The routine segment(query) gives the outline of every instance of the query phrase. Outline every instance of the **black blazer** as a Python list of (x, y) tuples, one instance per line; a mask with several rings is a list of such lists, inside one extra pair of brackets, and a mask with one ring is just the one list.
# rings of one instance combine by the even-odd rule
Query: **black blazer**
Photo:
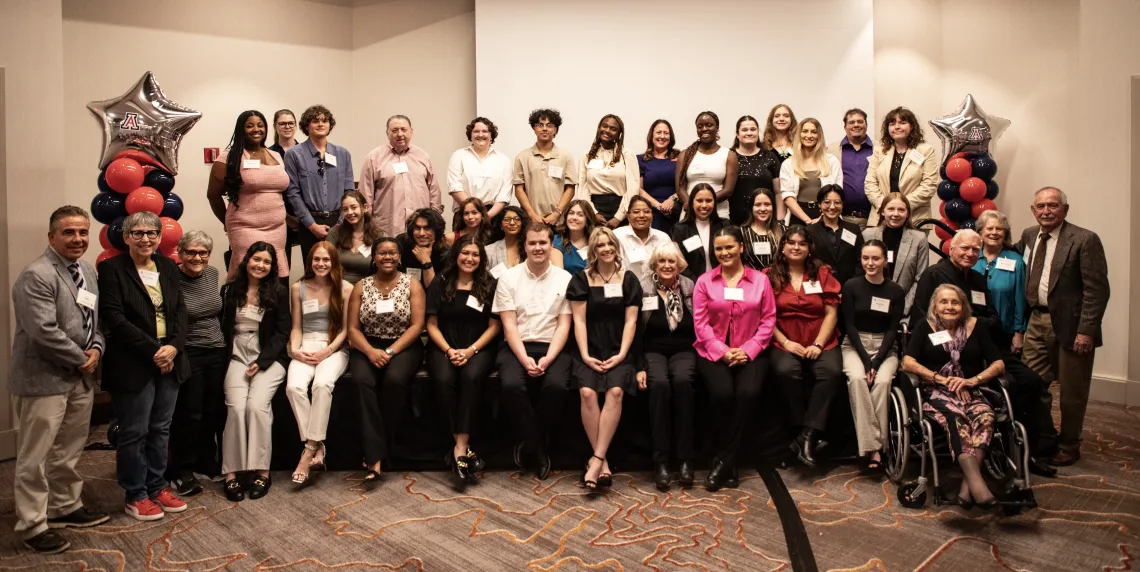
[(831, 267), (833, 276), (843, 285), (850, 279), (864, 274), (861, 264), (861, 253), (864, 243), (862, 233), (856, 224), (841, 220), (839, 222), (840, 228), (848, 231), (856, 237), (853, 245), (839, 238), (836, 246), (832, 246), (831, 237), (833, 233), (830, 228), (826, 227), (822, 220), (806, 227), (814, 246), (816, 256), (823, 262)]
[(720, 220), (710, 220), (709, 243), (706, 248), (700, 248), (690, 252), (685, 248), (683, 242), (690, 237), (699, 235), (694, 221), (687, 220), (674, 226), (671, 238), (677, 245), (684, 257), (688, 266), (682, 274), (696, 282), (700, 275), (704, 273), (706, 259), (711, 261), (711, 268), (719, 267), (719, 262), (713, 253), (713, 236), (724, 226), (724, 222)]
[[(288, 344), (292, 326), (289, 291), (286, 287), (278, 286), (276, 305), (271, 309), (266, 309), (259, 327), (259, 341), (260, 353), (255, 362), (261, 371), (265, 371), (275, 362), (287, 368), (290, 358), (288, 354)], [(227, 355), (232, 355), (233, 349), (236, 315), (238, 308), (227, 296), (232, 283), (226, 283), (221, 290), (223, 304), (220, 318), (222, 331), (226, 344)]]
[(180, 384), (189, 377), (190, 367), (185, 348), (188, 316), (179, 281), (180, 271), (175, 261), (156, 253), (152, 257), (159, 275), (159, 284), (163, 297), (163, 309), (166, 319), (166, 342), (161, 344), (156, 335), (156, 311), (128, 252), (102, 262), (98, 267), (100, 325), (106, 337), (105, 353), (102, 359), (103, 371), (102, 389), (109, 391), (137, 392), (161, 374), (152, 358), (162, 345), (171, 345), (177, 349), (173, 373)]

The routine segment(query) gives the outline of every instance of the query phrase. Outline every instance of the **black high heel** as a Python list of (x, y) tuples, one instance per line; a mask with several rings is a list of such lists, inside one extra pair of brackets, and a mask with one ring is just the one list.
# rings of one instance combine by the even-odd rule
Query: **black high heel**
[[(612, 473), (600, 473), (598, 480), (598, 486), (606, 489), (611, 488), (613, 484)], [(604, 465), (606, 463), (606, 459), (602, 459)]]
[(595, 455), (591, 455), (591, 459), (587, 460), (586, 466), (581, 479), (583, 484), (587, 490), (589, 495), (593, 496), (600, 492), (598, 481), (587, 479), (586, 476), (590, 469), (590, 460), (595, 459), (603, 462), (605, 460)]

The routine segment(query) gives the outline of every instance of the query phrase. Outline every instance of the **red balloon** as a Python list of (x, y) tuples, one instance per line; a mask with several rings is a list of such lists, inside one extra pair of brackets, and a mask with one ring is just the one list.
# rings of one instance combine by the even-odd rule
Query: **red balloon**
[(106, 260), (122, 254), (122, 252), (116, 249), (112, 248), (107, 248), (97, 257), (96, 262), (96, 266)]
[(105, 224), (99, 232), (99, 242), (105, 251), (114, 249), (109, 240), (108, 236), (108, 232), (109, 226)]
[(951, 244), (949, 240), (946, 240), (942, 242), (941, 247), (942, 252), (949, 256), (950, 254), (950, 248)]
[(159, 162), (153, 157), (144, 151), (136, 149), (127, 149), (116, 154), (114, 158), (116, 160), (120, 158), (128, 158), (137, 162), (149, 171), (153, 168), (161, 168)]
[(942, 201), (940, 204), (939, 209), (939, 213), (941, 217), (943, 220), (947, 220), (948, 218), (945, 213), (946, 201)]
[(146, 211), (151, 212), (157, 215), (161, 213), (165, 205), (165, 199), (159, 191), (149, 187), (139, 187), (129, 194), (125, 202), (126, 209), (129, 214)]
[(946, 165), (946, 176), (954, 182), (961, 183), (972, 176), (972, 165), (966, 158), (955, 158), (948, 161)]
[(967, 157), (967, 153), (965, 152), (958, 152), (951, 156), (951, 158), (965, 158)]
[(108, 184), (113, 190), (122, 194), (128, 194), (142, 186), (145, 175), (145, 171), (138, 161), (130, 158), (124, 157), (112, 161), (105, 170), (105, 178)]
[[(182, 237), (183, 231), (179, 223), (175, 220), (169, 217), (161, 217), (160, 220), (162, 224), (162, 235), (159, 248), (166, 254), (167, 249), (176, 253), (178, 243)], [(167, 256), (172, 258), (175, 257), (168, 254)]]
[[(160, 246), (159, 251), (165, 256), (173, 260), (178, 263), (181, 263), (180, 259), (178, 255), (178, 251), (177, 244), (172, 247), (164, 247)], [(179, 233), (181, 230), (179, 227)], [(165, 239), (165, 234), (163, 238)]]
[[(940, 240), (947, 241), (952, 238), (952, 234), (948, 232), (939, 226), (935, 226), (935, 232)], [(942, 217), (941, 222), (951, 229), (957, 231), (960, 224), (944, 216)]]
[(966, 201), (972, 203), (976, 203), (985, 199), (987, 188), (985, 181), (977, 177), (970, 177), (961, 181), (959, 191), (962, 198)]
[(971, 216), (976, 219), (984, 212), (988, 210), (997, 210), (996, 204), (991, 199), (983, 199), (972, 204), (971, 209)]

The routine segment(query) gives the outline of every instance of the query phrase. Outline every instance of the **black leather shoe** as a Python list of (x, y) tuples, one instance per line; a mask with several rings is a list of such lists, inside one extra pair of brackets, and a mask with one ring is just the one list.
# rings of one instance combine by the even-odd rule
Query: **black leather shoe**
[(225, 480), (223, 487), (226, 498), (232, 502), (239, 502), (244, 500), (245, 498), (244, 488), (239, 478)]
[(544, 451), (540, 451), (537, 455), (538, 463), (535, 472), (536, 477), (540, 480), (544, 480), (548, 477), (551, 470), (551, 460), (548, 454)]
[(739, 487), (739, 478), (738, 471), (734, 465), (730, 470), (729, 475), (724, 484), (725, 488), (730, 488), (734, 489)]
[(517, 468), (521, 470), (525, 468), (523, 460), (523, 443), (519, 442), (516, 446), (513, 451), (513, 460)]
[(681, 488), (688, 489), (693, 486), (695, 479), (695, 472), (691, 462), (683, 459), (680, 464), (679, 478), (678, 478)]
[(60, 517), (48, 519), (48, 526), (53, 529), (73, 527), (78, 528), (84, 528), (96, 526), (109, 521), (110, 517), (107, 513), (92, 511), (85, 507), (81, 507), (68, 514)]
[(813, 429), (805, 428), (790, 446), (796, 454), (799, 461), (806, 466), (811, 467), (815, 467), (816, 461), (814, 456), (816, 443)]
[(70, 542), (57, 533), (51, 530), (47, 530), (37, 535), (24, 541), (25, 546), (35, 551), (36, 553), (46, 555), (59, 553), (67, 550), (70, 546)]
[(968, 500), (964, 499), (958, 495), (954, 495), (953, 497), (947, 499), (949, 503), (958, 506), (964, 510), (968, 511), (974, 508), (975, 504), (972, 499)]
[(731, 468), (721, 461), (716, 461), (712, 468), (706, 476), (705, 483), (706, 490), (710, 492), (715, 492), (724, 486), (729, 478), (731, 473)]
[(992, 509), (996, 507), (1000, 504), (997, 498), (993, 496), (990, 500), (981, 502), (976, 502), (975, 505), (979, 508), (984, 510), (988, 510)]
[(1057, 470), (1054, 468), (1049, 466), (1044, 462), (1034, 457), (1030, 457), (1028, 465), (1028, 469), (1032, 474), (1047, 478), (1055, 478), (1057, 474)]
[(203, 489), (198, 480), (194, 477), (192, 473), (186, 473), (170, 481), (170, 483), (179, 497), (191, 497), (201, 493)]
[(272, 485), (272, 481), (270, 476), (263, 476), (259, 474), (255, 474), (250, 480), (249, 488), (250, 488), (249, 498), (254, 500), (259, 499), (267, 495)]
[(485, 461), (474, 452), (471, 447), (467, 447), (466, 456), (470, 471), (472, 474), (483, 471), (485, 468)]
[(666, 463), (657, 463), (654, 473), (654, 480), (657, 488), (661, 491), (668, 491), (670, 487), (671, 476)]

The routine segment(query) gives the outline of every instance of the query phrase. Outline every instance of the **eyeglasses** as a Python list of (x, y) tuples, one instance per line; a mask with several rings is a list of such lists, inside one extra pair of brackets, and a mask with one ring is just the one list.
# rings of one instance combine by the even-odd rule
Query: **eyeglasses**
[(182, 257), (187, 259), (192, 258), (207, 258), (210, 256), (210, 252), (205, 250), (182, 250)]
[(375, 257), (380, 258), (399, 258), (400, 254), (398, 252), (378, 251), (375, 253)]
[(283, 121), (277, 123), (277, 126), (282, 127), (293, 127), (297, 126), (295, 121), (287, 122)]
[(521, 218), (517, 217), (505, 217), (501, 220), (503, 224), (521, 224)]
[(840, 200), (826, 200), (821, 203), (819, 203), (823, 206), (842, 206), (843, 202)]
[(160, 235), (160, 232), (156, 230), (130, 230), (129, 235), (133, 238), (137, 240), (143, 238), (144, 236), (152, 240), (156, 238)]

